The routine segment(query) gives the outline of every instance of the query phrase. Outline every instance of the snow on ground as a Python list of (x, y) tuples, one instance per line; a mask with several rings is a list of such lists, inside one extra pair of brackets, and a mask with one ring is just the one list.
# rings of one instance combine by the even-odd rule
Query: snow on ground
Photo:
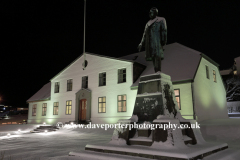
[(225, 150), (211, 155), (204, 158), (204, 160), (239, 160), (240, 158), (240, 151), (239, 153), (240, 147), (240, 119), (238, 118), (231, 118), (227, 119), (223, 119), (209, 120), (201, 122), (200, 124), (202, 134), (205, 140), (209, 142), (224, 142), (228, 144), (229, 148)]
[[(5, 152), (4, 155), (6, 160), (11, 156), (11, 160), (31, 160), (36, 159), (45, 160), (49, 159), (54, 160), (74, 160), (79, 159), (78, 157), (68, 156), (69, 152), (75, 152), (84, 153), (85, 145), (90, 144), (105, 144), (109, 142), (113, 133), (113, 129), (109, 129), (106, 131), (103, 129), (87, 129), (79, 128), (61, 129), (55, 132), (43, 133), (31, 133), (26, 131), (38, 127), (35, 125), (2, 125), (0, 128), (0, 156), (1, 158), (1, 153)], [(200, 123), (201, 130), (204, 137), (206, 141), (213, 142), (225, 142), (229, 144), (229, 148), (223, 151), (213, 154), (203, 159), (206, 160), (236, 160), (240, 159), (240, 119), (227, 119), (223, 120), (211, 120), (205, 121)], [(124, 159), (135, 159), (141, 160), (145, 158), (131, 157), (127, 157), (120, 155), (109, 155), (110, 157), (106, 159), (113, 159), (117, 160)], [(88, 153), (92, 153), (93, 156), (100, 158), (101, 153), (92, 152), (88, 151)], [(16, 132), (19, 128), (26, 132), (21, 133)], [(8, 138), (7, 133), (12, 133)], [(84, 158), (84, 160), (91, 159), (93, 158)]]
[[(105, 130), (89, 129), (83, 129), (77, 128), (75, 129), (61, 129), (55, 132), (43, 133), (30, 133), (30, 132), (22, 134), (18, 134), (10, 136), (11, 137), (5, 136), (0, 136), (0, 150), (1, 152), (5, 151), (5, 156), (9, 157), (10, 155), (12, 159), (45, 159), (57, 156), (66, 156), (71, 151), (77, 152), (83, 150), (86, 144), (91, 143), (105, 143), (109, 141), (112, 133), (111, 129), (106, 131)], [(6, 130), (0, 129), (1, 132), (7, 133)], [(15, 128), (22, 128), (19, 126)]]

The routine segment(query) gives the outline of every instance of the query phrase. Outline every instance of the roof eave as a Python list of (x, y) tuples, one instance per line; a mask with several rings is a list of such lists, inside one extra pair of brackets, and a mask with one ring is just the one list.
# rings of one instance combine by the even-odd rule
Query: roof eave
[(25, 101), (28, 103), (36, 102), (47, 101), (51, 99), (51, 97), (47, 97), (49, 98), (39, 100), (35, 100)]
[[(187, 83), (191, 83), (195, 81), (192, 79), (185, 79), (187, 80), (173, 81), (172, 84), (174, 85)], [(138, 88), (138, 86), (130, 86), (131, 90), (137, 90)]]
[(209, 57), (206, 55), (202, 53), (201, 52), (201, 56), (204, 58), (217, 67), (221, 66)]

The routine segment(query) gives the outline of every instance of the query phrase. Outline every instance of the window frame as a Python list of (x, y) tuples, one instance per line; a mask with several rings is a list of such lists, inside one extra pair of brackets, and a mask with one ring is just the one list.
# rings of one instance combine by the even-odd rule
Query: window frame
[[(53, 115), (58, 115), (59, 109), (58, 111), (59, 107), (59, 102), (53, 102)], [(55, 114), (54, 110), (55, 112), (54, 108), (57, 108), (57, 114)], [(54, 104), (57, 103), (57, 105)]]
[[(126, 68), (123, 68), (119, 69), (118, 70), (118, 84), (122, 83), (126, 83), (127, 81), (127, 74), (126, 76), (127, 71)], [(124, 71), (125, 69), (125, 74), (124, 72), (122, 73), (121, 74), (121, 70)], [(124, 74), (125, 76), (125, 82), (124, 79)], [(122, 80), (122, 81), (119, 80), (123, 79)], [(120, 77), (121, 76), (123, 77)]]
[[(178, 107), (180, 111), (181, 109), (181, 103), (180, 92), (180, 88), (176, 88), (178, 89), (174, 89), (174, 92), (175, 98), (178, 97), (179, 97), (179, 102), (178, 102), (176, 98), (177, 105), (178, 104), (179, 104)], [(175, 90), (178, 90), (179, 91), (179, 95), (177, 97), (175, 94)]]
[[(104, 86), (106, 86), (106, 72), (103, 72), (99, 73), (99, 87)], [(102, 74), (102, 78), (101, 76)], [(105, 74), (105, 78), (104, 76)], [(104, 83), (105, 81), (105, 85)], [(102, 83), (101, 84), (101, 82), (102, 82)]]
[[(72, 100), (68, 100), (66, 101), (65, 115), (71, 115), (72, 113)], [(71, 105), (68, 105), (67, 101), (68, 102), (69, 101), (71, 101)], [(68, 106), (71, 106), (71, 108), (70, 110)], [(69, 112), (71, 109), (71, 114), (69, 114)], [(68, 112), (67, 113), (67, 111), (68, 111)]]
[(213, 70), (213, 80), (216, 84), (217, 83), (216, 72), (217, 71)]
[[(32, 109), (32, 116), (37, 116), (36, 115), (37, 109), (37, 104), (33, 104)], [(34, 108), (35, 106), (35, 110)], [(35, 113), (35, 115), (33, 114)], [(35, 111), (35, 112), (34, 112), (34, 111)]]
[[(125, 94), (121, 95), (117, 95), (117, 112), (125, 112), (123, 113), (127, 112), (127, 95)], [(126, 111), (123, 111), (123, 102), (125, 101), (126, 103)], [(119, 111), (119, 108), (118, 103), (121, 102), (122, 102), (121, 105), (122, 103), (121, 109), (122, 107), (122, 111)], [(122, 98), (120, 101), (119, 101), (118, 97), (121, 96)], [(123, 100), (123, 95), (124, 96), (126, 96), (126, 100), (125, 100)]]
[[(43, 103), (42, 106), (42, 116), (46, 116), (47, 111), (47, 103)], [(44, 110), (45, 107), (45, 111)], [(44, 115), (44, 113), (45, 113), (45, 114)], [(45, 106), (45, 105), (46, 105), (46, 106)]]
[(72, 91), (73, 85), (73, 79), (68, 79), (67, 82), (67, 91)]
[(59, 93), (60, 89), (60, 82), (55, 82), (54, 91), (54, 93)]
[[(82, 88), (83, 88), (87, 89), (88, 87), (88, 76), (83, 76), (82, 79)], [(85, 79), (84, 80), (84, 78), (85, 78)]]
[[(102, 96), (104, 97), (98, 97), (98, 113), (106, 113), (106, 96)], [(105, 103), (105, 112), (99, 112), (99, 103)], [(99, 102), (99, 98), (105, 98), (105, 102)], [(102, 106), (102, 108), (103, 108), (103, 107)]]
[(206, 64), (205, 66), (206, 70), (206, 75), (207, 79), (210, 79), (209, 72), (209, 68)]

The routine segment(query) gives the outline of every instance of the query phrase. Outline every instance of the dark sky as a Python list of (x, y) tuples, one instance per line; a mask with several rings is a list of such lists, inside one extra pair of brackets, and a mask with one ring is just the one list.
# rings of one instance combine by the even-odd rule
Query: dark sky
[[(168, 44), (176, 42), (206, 54), (220, 65), (220, 70), (229, 68), (232, 66), (234, 58), (240, 56), (238, 48), (240, 40), (239, 18), (240, 12), (240, 4), (238, 1), (220, 0), (203, 1), (181, 0), (166, 0), (164, 1), (158, 0), (87, 0), (86, 51), (92, 53), (110, 56), (114, 57), (118, 57), (137, 52), (137, 47), (142, 37), (145, 25), (149, 19), (148, 15), (150, 8), (157, 7), (159, 11), (159, 16), (166, 18), (168, 30)], [(64, 1), (60, 0), (42, 1), (44, 0), (32, 1), (16, 0), (14, 1), (4, 0), (0, 2), (1, 19), (0, 76), (0, 95), (2, 98), (1, 104), (16, 106), (27, 106), (26, 101), (53, 77), (81, 54), (83, 50), (83, 8), (84, 0), (68, 0)]]

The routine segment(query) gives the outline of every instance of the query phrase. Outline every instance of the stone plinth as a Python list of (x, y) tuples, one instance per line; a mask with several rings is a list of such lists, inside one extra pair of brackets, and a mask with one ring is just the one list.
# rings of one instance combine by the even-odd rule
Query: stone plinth
[(152, 122), (159, 115), (165, 115), (168, 117), (174, 118), (176, 115), (178, 111), (177, 103), (176, 102), (171, 80), (169, 75), (164, 74), (159, 72), (151, 75), (143, 76), (142, 76), (139, 83), (137, 95), (134, 107), (133, 115), (137, 115), (139, 119), (139, 123), (143, 123), (144, 121), (148, 121)]

